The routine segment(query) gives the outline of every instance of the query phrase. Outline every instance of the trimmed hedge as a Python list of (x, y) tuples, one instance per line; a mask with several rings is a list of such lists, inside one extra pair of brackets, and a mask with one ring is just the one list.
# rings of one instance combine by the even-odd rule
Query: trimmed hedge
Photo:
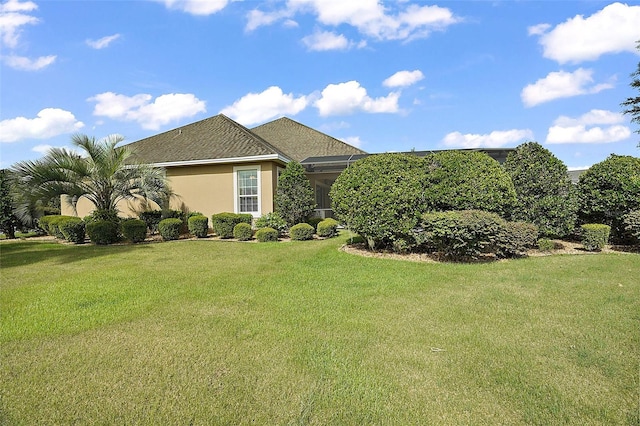
[(499, 233), (496, 243), (496, 256), (501, 257), (508, 258), (524, 256), (530, 248), (535, 247), (539, 231), (537, 226), (533, 224), (525, 222), (505, 222), (502, 229)]
[(276, 212), (267, 213), (256, 220), (255, 225), (257, 229), (268, 227), (277, 230), (281, 236), (286, 233), (288, 228), (286, 220), (280, 216), (280, 214)]
[(337, 230), (339, 222), (332, 218), (327, 218), (317, 224), (316, 232), (319, 237), (323, 237), (328, 238), (336, 236), (338, 232)]
[(75, 217), (64, 217), (57, 222), (57, 226), (67, 241), (77, 244), (82, 244), (85, 240), (85, 224), (81, 218)]
[(92, 221), (86, 224), (86, 232), (92, 243), (99, 245), (105, 245), (112, 244), (119, 241), (119, 232), (120, 224), (106, 220), (95, 220), (97, 221)]
[(233, 228), (239, 223), (246, 223), (251, 225), (253, 218), (251, 214), (239, 214), (226, 212), (212, 215), (212, 227), (215, 233), (221, 238), (233, 238)]
[(138, 215), (140, 220), (144, 221), (149, 231), (153, 234), (158, 232), (158, 225), (162, 218), (162, 211), (158, 210), (152, 210), (150, 211), (146, 211), (142, 212)]
[(244, 223), (238, 223), (233, 230), (233, 234), (234, 238), (240, 241), (249, 241), (252, 237), (252, 229), (250, 224)]
[(178, 218), (168, 218), (160, 221), (158, 228), (160, 234), (164, 241), (176, 240), (180, 238), (180, 231), (183, 224), (182, 220)]
[(122, 229), (122, 233), (125, 239), (133, 243), (141, 242), (145, 240), (147, 233), (147, 227), (146, 223), (142, 220), (138, 219), (125, 219), (121, 225)]
[(63, 234), (59, 227), (60, 223), (68, 219), (81, 220), (81, 219), (74, 216), (58, 215), (47, 215), (49, 216), (44, 216), (39, 219), (39, 225), (48, 235), (53, 236), (59, 239), (65, 239)]
[(307, 223), (300, 223), (291, 227), (289, 231), (290, 237), (293, 240), (301, 241), (305, 240), (309, 240), (313, 239), (314, 231), (313, 227)]
[(199, 238), (203, 238), (207, 237), (208, 233), (208, 218), (203, 215), (195, 215), (188, 218), (188, 228), (190, 233), (195, 236)]
[(590, 251), (600, 251), (607, 243), (609, 239), (611, 228), (610, 226), (602, 224), (586, 224), (581, 226), (582, 234), (582, 243), (585, 250)]
[(630, 239), (634, 239), (636, 244), (640, 244), (640, 210), (635, 210), (623, 216), (624, 231), (629, 235)]
[(273, 242), (278, 241), (278, 231), (274, 229), (269, 227), (265, 227), (257, 230), (255, 236), (258, 242)]

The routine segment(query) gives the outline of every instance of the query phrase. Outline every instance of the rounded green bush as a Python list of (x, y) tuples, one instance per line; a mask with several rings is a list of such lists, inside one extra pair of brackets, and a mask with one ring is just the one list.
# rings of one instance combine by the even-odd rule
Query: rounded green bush
[(634, 239), (636, 244), (640, 244), (640, 210), (634, 210), (627, 214), (623, 218), (623, 222), (625, 231), (627, 232), (631, 239)]
[(92, 243), (99, 245), (105, 245), (112, 244), (119, 241), (119, 229), (120, 225), (111, 221), (101, 220), (96, 220), (86, 224), (86, 232)]
[(183, 222), (181, 219), (175, 218), (168, 218), (160, 221), (158, 226), (159, 232), (162, 238), (166, 241), (179, 239), (181, 229)]
[(257, 230), (255, 236), (258, 242), (273, 242), (278, 241), (278, 235), (279, 235), (278, 231), (274, 229), (269, 227), (265, 227)]
[(233, 228), (239, 223), (244, 223), (251, 224), (253, 219), (252, 214), (240, 214), (224, 212), (222, 213), (212, 215), (212, 227), (214, 232), (221, 238), (233, 238)]
[(207, 237), (208, 233), (208, 218), (203, 215), (195, 215), (188, 218), (188, 224), (189, 232), (195, 236), (199, 238), (203, 238)]
[(234, 238), (240, 241), (249, 241), (252, 237), (252, 229), (250, 224), (244, 223), (238, 223), (233, 230), (233, 234)]
[(536, 245), (539, 229), (535, 224), (524, 222), (507, 222), (505, 221), (502, 228), (499, 233), (496, 243), (496, 256), (504, 258), (509, 258), (525, 256), (528, 250)]
[(289, 231), (290, 239), (298, 241), (309, 240), (313, 239), (314, 231), (313, 227), (307, 223), (300, 223), (291, 227)]
[(68, 217), (58, 221), (58, 227), (67, 241), (77, 244), (82, 244), (85, 240), (85, 224), (81, 218), (75, 217)]
[(607, 243), (609, 239), (611, 228), (610, 226), (602, 224), (585, 224), (581, 226), (582, 234), (582, 243), (585, 250), (590, 251), (600, 251)]
[(337, 235), (338, 221), (332, 218), (327, 218), (317, 224), (317, 233), (319, 237), (329, 238)]
[(141, 242), (145, 240), (147, 233), (147, 227), (146, 223), (142, 220), (138, 219), (125, 219), (121, 225), (122, 229), (122, 233), (125, 239), (133, 243)]

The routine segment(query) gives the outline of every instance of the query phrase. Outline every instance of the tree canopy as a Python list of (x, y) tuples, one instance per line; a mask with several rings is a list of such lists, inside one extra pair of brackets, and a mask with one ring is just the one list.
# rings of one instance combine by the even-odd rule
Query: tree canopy
[[(631, 116), (631, 121), (637, 124), (640, 124), (640, 61), (636, 70), (636, 71), (631, 74), (632, 80), (630, 86), (638, 92), (638, 95), (627, 98), (621, 105), (625, 108), (623, 113)], [(640, 41), (638, 41), (637, 47), (640, 51)], [(636, 133), (640, 133), (640, 128), (636, 129)], [(640, 148), (640, 141), (638, 145)]]
[(313, 189), (305, 173), (303, 166), (299, 162), (292, 161), (287, 164), (285, 169), (279, 177), (275, 198), (275, 209), (290, 227), (298, 223), (306, 221), (313, 212), (316, 206)]

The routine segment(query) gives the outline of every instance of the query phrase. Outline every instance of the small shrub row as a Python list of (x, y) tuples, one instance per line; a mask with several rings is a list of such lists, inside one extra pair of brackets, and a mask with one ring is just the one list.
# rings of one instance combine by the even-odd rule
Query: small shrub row
[(146, 237), (147, 233), (147, 225), (143, 220), (131, 218), (123, 221), (121, 225), (122, 233), (124, 238), (132, 243), (136, 243), (144, 241)]
[(212, 215), (212, 227), (214, 232), (221, 238), (233, 238), (233, 228), (239, 223), (246, 223), (251, 225), (253, 218), (251, 214), (222, 213)]
[(94, 220), (86, 223), (86, 232), (92, 243), (99, 245), (106, 245), (116, 243), (120, 238), (120, 224), (107, 220)]
[(610, 226), (602, 224), (585, 224), (581, 225), (582, 235), (582, 243), (585, 250), (590, 251), (598, 251), (605, 247), (609, 239), (611, 228)]
[(199, 238), (203, 238), (207, 237), (208, 233), (208, 218), (203, 215), (194, 215), (189, 217), (188, 222), (188, 229), (190, 233)]
[(183, 223), (182, 219), (178, 218), (168, 218), (160, 221), (158, 226), (158, 230), (163, 240), (168, 241), (173, 240), (177, 240), (180, 236)]
[(336, 236), (338, 233), (338, 221), (332, 218), (328, 218), (323, 220), (318, 223), (316, 228), (316, 232), (319, 237), (328, 238)]
[(75, 217), (69, 217), (58, 221), (58, 227), (62, 234), (65, 240), (76, 244), (80, 244), (84, 243), (85, 239), (85, 224), (81, 218)]
[(233, 234), (234, 238), (240, 241), (247, 241), (251, 239), (253, 234), (252, 228), (250, 224), (242, 222), (237, 224), (233, 229)]
[(273, 242), (278, 241), (279, 232), (275, 229), (269, 227), (265, 227), (257, 230), (255, 236), (258, 242)]
[(306, 223), (300, 223), (291, 227), (289, 231), (290, 238), (293, 240), (301, 241), (314, 239), (312, 238), (315, 232), (314, 228), (310, 224)]

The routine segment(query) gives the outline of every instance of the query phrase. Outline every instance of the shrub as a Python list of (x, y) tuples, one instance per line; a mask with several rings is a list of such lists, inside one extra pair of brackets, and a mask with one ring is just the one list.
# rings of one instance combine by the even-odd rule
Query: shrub
[(139, 214), (139, 219), (145, 222), (147, 228), (152, 234), (158, 232), (158, 225), (162, 218), (162, 212), (159, 210), (153, 210), (149, 211), (144, 211)]
[(309, 223), (312, 227), (317, 228), (317, 225), (324, 220), (323, 218), (319, 217), (311, 217), (307, 219), (306, 223)]
[(121, 226), (123, 235), (125, 239), (133, 243), (141, 242), (145, 240), (147, 233), (147, 227), (146, 223), (142, 220), (138, 219), (127, 219), (122, 222)]
[(177, 218), (168, 218), (160, 221), (158, 228), (160, 234), (162, 238), (166, 241), (179, 239), (181, 227), (182, 227), (182, 220)]
[(538, 250), (546, 252), (551, 251), (555, 249), (555, 242), (552, 240), (546, 238), (542, 238), (537, 241), (537, 244)]
[(301, 241), (305, 240), (309, 240), (313, 239), (314, 231), (315, 231), (313, 227), (307, 223), (300, 223), (291, 227), (289, 231), (290, 238), (293, 240)]
[(188, 231), (188, 216), (186, 212), (181, 210), (164, 209), (162, 212), (161, 219), (166, 219), (171, 218), (180, 219), (182, 223), (179, 231), (181, 235), (182, 234), (186, 234)]
[(249, 241), (252, 237), (252, 229), (250, 224), (244, 223), (238, 223), (233, 230), (233, 234), (234, 238), (240, 241)]
[(257, 229), (268, 227), (277, 230), (279, 233), (279, 235), (283, 235), (287, 230), (288, 226), (286, 221), (276, 212), (272, 212), (264, 215), (257, 219), (255, 225)]
[(623, 218), (624, 230), (628, 233), (631, 239), (634, 239), (636, 244), (640, 243), (640, 210), (634, 210), (627, 214)]
[(88, 215), (84, 218), (85, 224), (93, 221), (110, 221), (119, 224), (121, 220), (116, 210), (106, 209), (97, 209), (93, 211)]
[(562, 237), (569, 235), (573, 231), (577, 217), (577, 196), (565, 164), (546, 149), (536, 142), (527, 142), (519, 146), (513, 151), (508, 154), (504, 167), (513, 182), (517, 199), (511, 218), (536, 224), (542, 236)]
[(535, 246), (539, 230), (537, 226), (533, 224), (524, 222), (504, 222), (503, 226), (499, 233), (496, 243), (496, 256), (505, 258), (518, 257), (526, 255), (527, 251)]
[(60, 216), (58, 215), (45, 215), (47, 216), (43, 216), (38, 219), (38, 225), (40, 229), (41, 229), (47, 234), (52, 235), (49, 232), (48, 228), (50, 220), (51, 220), (55, 217)]
[(323, 237), (333, 237), (337, 235), (338, 221), (332, 218), (327, 218), (317, 224), (317, 228), (316, 228), (318, 236)]
[(233, 238), (233, 228), (239, 223), (243, 223), (252, 224), (252, 214), (238, 214), (225, 212), (225, 213), (214, 214), (212, 217), (212, 227), (215, 233), (221, 238)]
[(55, 237), (59, 239), (66, 239), (62, 232), (59, 226), (61, 223), (69, 219), (73, 219), (82, 220), (74, 216), (56, 215), (51, 215), (49, 216), (43, 216), (39, 222), (41, 227), (50, 235)]
[(257, 230), (255, 236), (258, 242), (271, 242), (278, 241), (278, 231), (274, 229), (269, 227), (265, 227)]
[(585, 224), (581, 226), (582, 234), (582, 243), (585, 250), (590, 251), (599, 251), (607, 244), (611, 230), (610, 226), (602, 224)]
[(314, 192), (302, 166), (297, 161), (292, 161), (287, 164), (285, 169), (279, 177), (274, 201), (276, 210), (289, 226), (305, 221), (313, 212), (316, 206)]
[(112, 221), (104, 220), (94, 220), (86, 224), (86, 232), (92, 243), (99, 245), (105, 245), (112, 244), (119, 241), (119, 224)]
[(64, 237), (64, 239), (68, 241), (76, 244), (80, 244), (84, 243), (85, 239), (85, 224), (80, 218), (76, 217), (62, 217), (64, 218), (58, 221), (58, 227)]
[(207, 237), (208, 233), (208, 218), (203, 215), (195, 215), (188, 218), (188, 228), (190, 233), (199, 238), (203, 238)]

